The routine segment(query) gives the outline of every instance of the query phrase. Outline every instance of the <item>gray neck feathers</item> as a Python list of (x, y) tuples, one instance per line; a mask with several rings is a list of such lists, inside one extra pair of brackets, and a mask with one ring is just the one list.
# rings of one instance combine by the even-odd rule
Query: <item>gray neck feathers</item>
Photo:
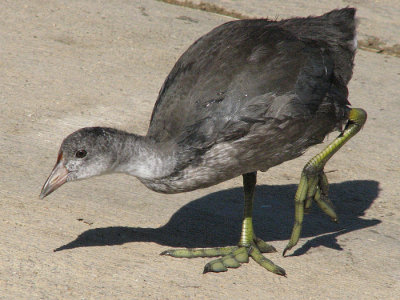
[(146, 137), (127, 133), (123, 136), (119, 136), (120, 139), (124, 139), (119, 144), (119, 149), (117, 149), (118, 157), (117, 161), (114, 167), (114, 172), (120, 172), (129, 174), (144, 179), (153, 179), (166, 176), (172, 173), (176, 164), (176, 161), (174, 153), (174, 147), (170, 145), (164, 144), (161, 145)]

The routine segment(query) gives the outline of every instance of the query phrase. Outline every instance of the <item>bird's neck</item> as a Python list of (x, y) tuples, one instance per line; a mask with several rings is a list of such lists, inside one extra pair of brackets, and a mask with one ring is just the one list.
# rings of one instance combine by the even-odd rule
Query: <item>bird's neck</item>
[(144, 136), (140, 136), (132, 134), (128, 134), (122, 138), (124, 139), (120, 144), (120, 149), (118, 149), (118, 161), (114, 169), (115, 172), (120, 172), (125, 173), (144, 179), (153, 179), (166, 176), (172, 173), (176, 164), (174, 149), (172, 145), (156, 143), (156, 142)]

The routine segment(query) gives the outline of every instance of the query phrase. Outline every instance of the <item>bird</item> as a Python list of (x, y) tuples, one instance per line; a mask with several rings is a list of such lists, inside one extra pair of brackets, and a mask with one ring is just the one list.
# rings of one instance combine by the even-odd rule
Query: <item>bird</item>
[(143, 136), (112, 128), (100, 127), (84, 127), (64, 138), (59, 151), (57, 161), (40, 194), (41, 200), (67, 182), (110, 173), (123, 173), (134, 176), (149, 189), (162, 193), (180, 193), (208, 187), (239, 176), (243, 176), (244, 204), (242, 230), (237, 245), (214, 248), (187, 248), (166, 250), (160, 254), (175, 257), (217, 257), (205, 265), (204, 272), (223, 272), (238, 267), (252, 259), (269, 271), (286, 277), (285, 270), (268, 259), (263, 253), (276, 252), (275, 248), (256, 236), (252, 221), (253, 202), (258, 171), (265, 171), (284, 162), (301, 156), (309, 147), (323, 142), (328, 133), (339, 130), (339, 135), (321, 152), (308, 161), (301, 172), (300, 181), (294, 198), (295, 218), (292, 233), (283, 255), (299, 242), (304, 214), (314, 202), (334, 221), (338, 219), (328, 195), (329, 182), (323, 168), (328, 160), (351, 138), (361, 130), (367, 118), (366, 110), (353, 108), (348, 100), (348, 84), (352, 76), (357, 45), (355, 8), (347, 7), (328, 12), (320, 16), (298, 17), (283, 20), (253, 19), (234, 20), (218, 26), (194, 42), (180, 57), (162, 85), (151, 116), (148, 132)]

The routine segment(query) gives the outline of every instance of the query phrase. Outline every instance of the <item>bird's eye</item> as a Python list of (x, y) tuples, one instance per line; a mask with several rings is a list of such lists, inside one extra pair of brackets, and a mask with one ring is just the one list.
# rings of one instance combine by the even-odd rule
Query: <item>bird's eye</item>
[(87, 155), (87, 151), (85, 150), (78, 150), (75, 154), (76, 157), (78, 158), (82, 158), (86, 156)]

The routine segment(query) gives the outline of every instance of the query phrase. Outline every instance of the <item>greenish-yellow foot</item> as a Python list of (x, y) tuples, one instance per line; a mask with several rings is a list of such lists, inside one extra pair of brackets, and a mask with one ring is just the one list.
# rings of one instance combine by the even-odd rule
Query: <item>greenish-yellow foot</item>
[(295, 197), (295, 220), (291, 237), (288, 244), (284, 250), (283, 255), (297, 244), (300, 237), (304, 215), (310, 208), (314, 200), (322, 210), (335, 222), (337, 222), (337, 217), (332, 203), (328, 197), (328, 191), (329, 187), (328, 180), (323, 170), (326, 163), (347, 141), (360, 131), (366, 120), (367, 114), (363, 109), (353, 108), (349, 112), (347, 125), (340, 135), (321, 152), (312, 158), (305, 166), (302, 172), (300, 182)]
[(174, 257), (183, 258), (206, 257), (215, 257), (222, 256), (206, 264), (203, 273), (212, 272), (224, 272), (228, 270), (228, 268), (238, 268), (243, 263), (247, 263), (250, 257), (263, 267), (268, 270), (276, 274), (284, 276), (286, 275), (285, 270), (276, 265), (271, 261), (263, 256), (262, 253), (267, 253), (276, 252), (276, 249), (259, 238), (255, 238), (250, 245), (242, 246), (219, 247), (215, 248), (193, 249), (189, 248), (185, 249), (172, 249), (162, 252), (161, 255), (168, 255)]

